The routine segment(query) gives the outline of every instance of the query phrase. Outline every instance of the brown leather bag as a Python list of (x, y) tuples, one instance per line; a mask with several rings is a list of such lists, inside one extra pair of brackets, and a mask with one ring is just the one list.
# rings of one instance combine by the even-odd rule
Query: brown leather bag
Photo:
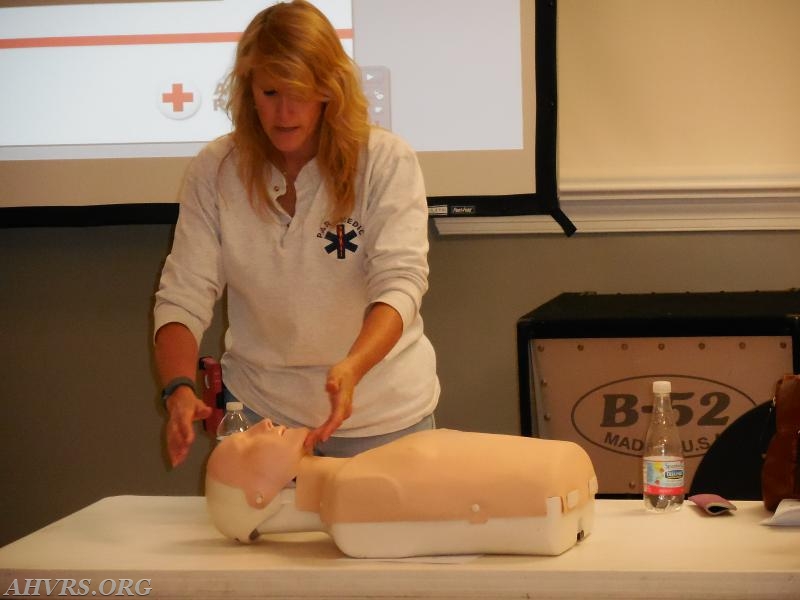
[(786, 375), (776, 383), (775, 397), (773, 397), (776, 431), (769, 443), (765, 456), (761, 474), (762, 494), (765, 507), (772, 512), (776, 509), (781, 500), (789, 498), (800, 499), (800, 375)]

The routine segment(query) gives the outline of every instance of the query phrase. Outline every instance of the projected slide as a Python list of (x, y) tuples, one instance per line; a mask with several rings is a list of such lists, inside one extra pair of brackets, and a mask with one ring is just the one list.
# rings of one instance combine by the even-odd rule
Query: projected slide
[[(262, 0), (203, 0), (199, 1), (72, 4), (20, 2), (20, 6), (0, 9), (0, 74), (5, 86), (0, 102), (0, 155), (1, 159), (182, 155), (194, 154), (203, 143), (229, 130), (230, 123), (225, 113), (221, 85), (232, 64), (236, 41), (251, 17), (270, 3)], [(335, 26), (346, 50), (362, 65), (362, 75), (374, 122), (402, 134), (419, 150), (515, 149), (522, 146), (518, 2), (497, 2), (488, 21), (469, 13), (484, 9), (478, 4), (450, 0), (420, 1), (330, 0), (315, 2)], [(474, 118), (482, 114), (488, 102), (492, 107), (492, 120)]]
[[(247, 23), (274, 0), (139, 0), (7, 0), (0, 3), (0, 160), (0, 209), (173, 203), (188, 160), (207, 142), (231, 130), (222, 85), (232, 67), (236, 45)], [(372, 122), (400, 134), (418, 152), (429, 197), (535, 193), (534, 140), (533, 16), (531, 4), (513, 0), (492, 0), (489, 19), (485, 3), (456, 0), (314, 0), (335, 26), (343, 47), (359, 66)]]
[[(36, 148), (51, 147), (50, 153), (62, 156), (70, 150), (62, 146), (84, 146), (83, 152), (95, 156), (114, 152), (113, 145), (154, 146), (115, 149), (124, 154), (193, 153), (195, 148), (181, 145), (206, 142), (230, 129), (222, 95), (222, 83), (232, 64), (236, 42), (249, 20), (267, 4), (262, 0), (229, 0), (223, 1), (109, 3), (16, 7), (0, 12), (0, 76), (5, 83), (0, 106), (0, 145), (18, 147), (21, 155), (43, 156)], [(351, 4), (346, 0), (319, 3), (339, 31), (346, 48), (352, 48)], [(163, 143), (174, 147), (157, 149)]]

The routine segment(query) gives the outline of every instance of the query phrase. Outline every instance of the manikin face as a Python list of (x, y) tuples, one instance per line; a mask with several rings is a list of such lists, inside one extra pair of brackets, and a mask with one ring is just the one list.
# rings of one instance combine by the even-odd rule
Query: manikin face
[(300, 462), (305, 452), (303, 445), (308, 430), (304, 428), (290, 429), (275, 426), (268, 420), (263, 420), (244, 432), (235, 434), (223, 440), (214, 450), (209, 458), (206, 475), (206, 496), (208, 512), (216, 528), (229, 538), (250, 542), (258, 536), (257, 525), (280, 509), (279, 492), (296, 477)]
[(298, 98), (263, 72), (254, 70), (252, 84), (252, 91), (256, 109), (262, 126), (273, 145), (283, 154), (288, 167), (296, 166), (298, 168), (315, 156), (318, 148), (318, 131), (324, 103), (317, 100), (307, 100)]
[(207, 477), (244, 491), (248, 502), (253, 507), (260, 508), (267, 504), (284, 487), (296, 477), (300, 461), (306, 452), (303, 446), (308, 429), (304, 428), (296, 428), (288, 429), (282, 426), (274, 426), (268, 419), (264, 419), (244, 432), (233, 435), (225, 439), (214, 449), (208, 462)]

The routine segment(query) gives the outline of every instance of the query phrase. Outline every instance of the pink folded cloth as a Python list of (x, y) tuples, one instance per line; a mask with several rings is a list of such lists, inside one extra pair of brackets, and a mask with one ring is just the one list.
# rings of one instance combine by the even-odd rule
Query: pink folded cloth
[(702, 509), (708, 514), (714, 516), (728, 513), (733, 510), (736, 510), (736, 506), (732, 503), (719, 495), (713, 494), (696, 494), (686, 498)]

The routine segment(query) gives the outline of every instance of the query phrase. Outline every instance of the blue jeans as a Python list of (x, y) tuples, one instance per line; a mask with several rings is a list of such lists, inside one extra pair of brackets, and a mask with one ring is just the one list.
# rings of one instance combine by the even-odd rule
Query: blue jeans
[[(314, 453), (318, 456), (341, 457), (350, 457), (362, 452), (382, 445), (414, 432), (426, 430), (435, 429), (435, 415), (430, 414), (412, 426), (396, 431), (381, 435), (360, 437), (339, 437), (333, 436), (326, 441), (316, 445)], [(256, 423), (264, 418), (245, 405), (244, 412), (251, 425)], [(236, 401), (235, 396), (224, 386), (225, 402)]]

